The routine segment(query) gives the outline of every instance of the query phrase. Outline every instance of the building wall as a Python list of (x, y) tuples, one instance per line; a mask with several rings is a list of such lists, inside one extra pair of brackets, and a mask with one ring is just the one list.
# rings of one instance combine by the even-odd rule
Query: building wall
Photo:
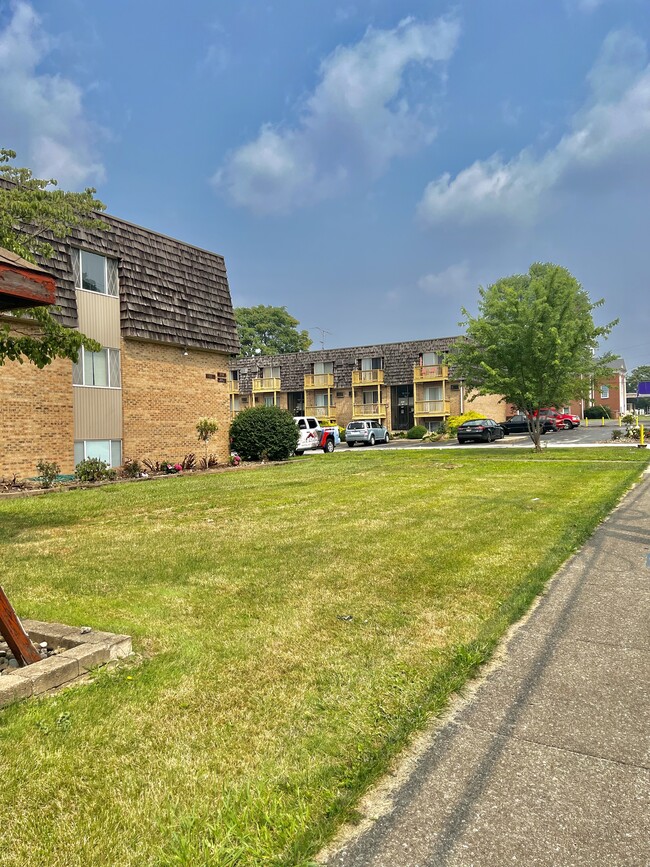
[(209, 444), (209, 451), (217, 455), (219, 462), (227, 461), (229, 454), (229, 398), (227, 376), (230, 360), (228, 354), (188, 349), (185, 356), (181, 347), (130, 340), (122, 340), (123, 459), (181, 460), (188, 453), (195, 453), (199, 459), (204, 454), (204, 446), (198, 442), (195, 426), (201, 416), (215, 418), (219, 425), (219, 430)]
[(58, 359), (41, 370), (31, 363), (9, 362), (0, 367), (0, 477), (11, 477), (15, 474), (23, 478), (37, 475), (36, 463), (41, 459), (58, 463), (63, 473), (73, 472), (73, 407), (72, 364), (69, 360)]

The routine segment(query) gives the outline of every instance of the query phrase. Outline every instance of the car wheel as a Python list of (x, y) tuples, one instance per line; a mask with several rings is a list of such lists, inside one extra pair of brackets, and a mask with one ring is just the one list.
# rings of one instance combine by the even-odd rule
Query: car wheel
[(370, 446), (374, 446), (375, 444), (375, 439), (374, 435), (371, 435), (368, 443)]
[(355, 444), (354, 442), (348, 442), (346, 443), (348, 447), (352, 448)]
[(491, 443), (492, 441), (492, 432), (488, 430), (486, 433), (485, 438), (485, 442), (487, 443)]
[(570, 430), (572, 430), (574, 426), (573, 427), (573, 423), (569, 420), (566, 420), (564, 425), (565, 429)]
[(332, 453), (334, 450), (334, 444), (333, 439), (329, 438), (326, 442), (323, 448), (324, 452), (327, 453)]
[(386, 434), (384, 442), (386, 445), (389, 441), (389, 434), (387, 431)]

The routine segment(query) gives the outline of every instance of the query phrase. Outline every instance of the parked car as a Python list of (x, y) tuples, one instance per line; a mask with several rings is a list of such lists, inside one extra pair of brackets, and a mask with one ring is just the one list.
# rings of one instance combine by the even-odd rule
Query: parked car
[(465, 422), (458, 427), (457, 432), (457, 437), (459, 444), (461, 444), (472, 441), (481, 441), (490, 443), (494, 440), (505, 437), (503, 428), (492, 419), (486, 418), (482, 419), (473, 419)]
[(389, 443), (389, 434), (388, 429), (377, 422), (373, 420), (356, 420), (349, 423), (346, 428), (345, 437), (346, 442), (349, 447), (359, 444), (368, 445), (372, 446), (379, 442), (385, 443)]
[(580, 420), (579, 416), (569, 413), (563, 413), (551, 408), (549, 409), (540, 409), (539, 414), (542, 416), (554, 419), (559, 429), (572, 429), (580, 425)]
[(299, 428), (299, 440), (295, 452), (296, 455), (302, 455), (305, 451), (322, 448), (327, 453), (333, 452), (336, 444), (340, 443), (340, 436), (337, 426), (328, 426), (322, 427), (316, 417), (298, 416), (293, 419)]
[[(528, 417), (522, 413), (513, 416), (505, 422), (501, 422), (500, 425), (506, 435), (513, 433), (529, 433), (529, 422)], [(544, 417), (542, 426), (541, 433), (545, 434), (550, 431), (558, 431), (558, 423), (552, 418)]]

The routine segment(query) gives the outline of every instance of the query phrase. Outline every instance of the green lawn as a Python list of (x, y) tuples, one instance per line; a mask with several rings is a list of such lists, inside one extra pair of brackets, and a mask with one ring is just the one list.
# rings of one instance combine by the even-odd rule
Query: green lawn
[(130, 633), (140, 660), (97, 675), (90, 684), (0, 711), (0, 777), (6, 812), (0, 831), (2, 867), (71, 867), (169, 865), (304, 865), (409, 737), (473, 671), (559, 565), (580, 544), (644, 468), (649, 456), (633, 447), (533, 453), (529, 450), (379, 451), (304, 458), (285, 465), (0, 502), (1, 581), (22, 616)]

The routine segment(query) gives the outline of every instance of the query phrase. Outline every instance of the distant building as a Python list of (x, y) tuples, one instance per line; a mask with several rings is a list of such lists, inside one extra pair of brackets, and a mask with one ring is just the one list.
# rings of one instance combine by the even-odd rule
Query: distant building
[(612, 418), (617, 418), (627, 412), (626, 376), (627, 370), (624, 360), (619, 357), (612, 363), (613, 373), (608, 377), (591, 383), (588, 399), (572, 401), (568, 410), (584, 418), (584, 411), (589, 407), (597, 405), (607, 407), (610, 412)]
[(238, 359), (232, 361), (230, 384), (232, 414), (255, 405), (277, 405), (297, 415), (314, 415), (321, 420), (345, 426), (350, 420), (366, 418), (378, 420), (393, 430), (407, 430), (417, 423), (433, 431), (447, 416), (459, 414), (465, 409), (473, 409), (499, 421), (505, 419), (506, 406), (498, 396), (478, 397), (469, 403), (462, 381), (454, 380), (447, 364), (447, 352), (459, 337), (448, 337), (416, 341), (378, 344)]
[[(38, 459), (55, 460), (66, 474), (83, 458), (98, 457), (117, 467), (127, 458), (178, 459), (197, 449), (196, 423), (202, 415), (216, 418), (220, 427), (213, 446), (221, 461), (228, 457), (229, 396), (228, 373), (231, 356), (238, 352), (239, 344), (223, 257), (104, 214), (100, 216), (108, 225), (108, 231), (78, 230), (64, 241), (52, 240), (56, 255), (42, 264), (56, 280), (57, 319), (101, 343), (100, 352), (82, 351), (77, 365), (59, 358), (41, 371), (32, 364), (7, 363), (0, 367), (0, 475), (33, 476)], [(24, 331), (33, 328), (28, 320), (4, 319)]]

